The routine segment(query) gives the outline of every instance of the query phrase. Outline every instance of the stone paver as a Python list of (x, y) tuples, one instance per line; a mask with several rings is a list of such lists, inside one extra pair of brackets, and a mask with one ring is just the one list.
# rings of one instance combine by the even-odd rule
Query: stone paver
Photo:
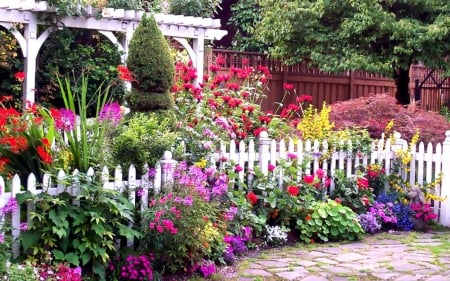
[[(368, 237), (363, 240), (354, 243), (318, 244), (311, 248), (302, 248), (302, 244), (298, 244), (296, 248), (289, 247), (283, 252), (283, 248), (262, 253), (260, 257), (253, 256), (250, 263), (246, 263), (244, 268), (239, 269), (238, 279), (232, 279), (241, 281), (258, 280), (338, 281), (353, 280), (363, 281), (367, 280), (374, 281), (378, 280), (393, 281), (450, 281), (450, 256), (444, 251), (439, 257), (434, 255), (426, 246), (442, 246), (441, 240), (433, 238), (436, 234), (424, 233), (395, 233), (391, 234), (382, 234)], [(439, 237), (443, 236), (450, 237), (450, 232), (439, 233)], [(407, 239), (403, 239), (410, 235)]]

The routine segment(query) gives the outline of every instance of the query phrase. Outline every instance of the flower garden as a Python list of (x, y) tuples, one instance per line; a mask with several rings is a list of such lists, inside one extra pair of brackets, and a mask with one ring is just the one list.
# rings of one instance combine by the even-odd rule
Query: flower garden
[[(6, 280), (163, 280), (166, 276), (189, 275), (212, 278), (218, 267), (235, 263), (249, 250), (256, 247), (279, 246), (295, 242), (307, 244), (360, 239), (365, 235), (391, 230), (409, 231), (426, 229), (433, 226), (437, 217), (434, 207), (446, 199), (435, 193), (443, 177), (437, 176), (431, 182), (412, 185), (402, 175), (411, 161), (410, 149), (416, 145), (419, 132), (414, 136), (406, 150), (399, 150), (394, 154), (390, 171), (386, 171), (382, 163), (360, 164), (349, 177), (343, 170), (324, 165), (335, 151), (346, 151), (346, 158), (370, 156), (374, 142), (364, 128), (335, 129), (329, 118), (330, 107), (325, 104), (321, 110), (311, 107), (309, 95), (298, 95), (291, 84), (284, 84), (285, 95), (295, 95), (294, 104), (281, 104), (276, 112), (266, 112), (260, 107), (271, 72), (265, 66), (234, 68), (226, 75), (216, 74), (225, 61), (219, 56), (210, 67), (212, 75), (203, 78), (203, 84), (195, 85), (196, 71), (189, 61), (167, 57), (174, 67), (166, 80), (151, 81), (151, 76), (136, 63), (143, 53), (134, 53), (132, 42), (127, 67), (121, 65), (116, 68), (117, 79), (108, 81), (94, 93), (89, 92), (89, 76), (82, 76), (75, 85), (69, 78), (60, 78), (58, 85), (64, 106), (58, 108), (35, 103), (19, 108), (11, 97), (3, 96), (0, 102), (0, 172), (5, 180), (0, 190), (0, 237), (0, 275)], [(288, 151), (263, 167), (243, 165), (223, 155), (226, 142), (257, 144), (265, 135), (276, 141), (327, 141), (329, 146), (320, 153), (298, 154)], [(171, 173), (162, 190), (148, 193), (140, 186), (124, 185), (114, 189), (105, 188), (101, 178), (89, 172), (89, 168), (99, 171), (104, 167), (128, 166), (134, 164), (139, 176), (155, 179), (156, 165), (165, 151), (172, 151), (176, 163), (162, 169)], [(28, 190), (30, 172), (38, 183), (46, 179), (65, 187), (56, 194), (50, 194), (41, 186), (42, 192)], [(123, 100), (115, 100), (109, 93), (112, 87), (122, 83), (131, 83), (132, 89)], [(155, 107), (166, 98), (143, 99), (148, 92), (157, 95), (168, 94), (170, 107)], [(11, 194), (11, 181), (15, 176), (23, 183), (22, 190), (14, 196), (3, 196)], [(19, 240), (12, 240), (16, 231), (10, 222), (18, 216), (21, 222)], [(394, 136), (391, 121), (385, 128), (386, 142), (392, 141)], [(15, 75), (18, 85), (24, 81), (23, 72)], [(149, 104), (158, 109), (151, 112), (142, 109)], [(312, 158), (320, 164), (315, 169), (310, 166)], [(69, 174), (61, 178), (56, 175), (62, 169)], [(14, 244), (19, 247), (18, 255), (13, 255)]]

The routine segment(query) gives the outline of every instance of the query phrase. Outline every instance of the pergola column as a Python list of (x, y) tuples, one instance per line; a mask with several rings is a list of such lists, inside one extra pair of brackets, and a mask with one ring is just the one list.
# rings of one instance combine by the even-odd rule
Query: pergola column
[(38, 38), (37, 33), (37, 15), (32, 13), (29, 23), (25, 24), (24, 33), (25, 42), (25, 46), (21, 46), (23, 52), (24, 60), (24, 71), (26, 75), (24, 83), (23, 92), (23, 102), (25, 107), (27, 102), (34, 103), (35, 101), (35, 94), (36, 62), (38, 53), (41, 47), (44, 42), (48, 37), (52, 29), (48, 27)]

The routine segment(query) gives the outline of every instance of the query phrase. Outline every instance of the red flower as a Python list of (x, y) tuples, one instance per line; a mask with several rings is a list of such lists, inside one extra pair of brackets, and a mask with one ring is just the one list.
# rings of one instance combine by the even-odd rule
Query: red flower
[(368, 198), (364, 196), (364, 197), (361, 198), (362, 203), (366, 206), (369, 205), (369, 199)]
[(283, 87), (284, 89), (290, 91), (288, 90), (293, 90), (294, 88), (294, 84), (288, 83), (283, 83)]
[(341, 198), (335, 198), (335, 202), (339, 204), (341, 204), (342, 201)]
[(7, 158), (4, 157), (0, 158), (0, 172), (4, 171), (5, 170), (5, 166), (11, 161)]
[(15, 77), (18, 81), (22, 83), (24, 81), (25, 77), (25, 73), (22, 71), (15, 73)]
[(43, 146), (38, 146), (37, 149), (38, 154), (41, 159), (42, 162), (46, 164), (51, 164), (52, 162), (52, 158), (51, 156)]
[(306, 221), (308, 221), (312, 219), (310, 215), (308, 214), (305, 218)]
[(364, 178), (358, 178), (357, 181), (357, 185), (360, 189), (364, 189), (368, 188), (369, 184), (369, 183), (368, 179)]
[(287, 187), (287, 191), (289, 195), (293, 196), (297, 196), (299, 193), (299, 188), (296, 186), (291, 185)]
[(224, 57), (222, 56), (217, 56), (215, 61), (216, 63), (216, 64), (220, 65), (224, 65), (226, 62)]
[(256, 204), (256, 203), (258, 199), (255, 193), (253, 192), (251, 192), (247, 194), (247, 199), (252, 205)]
[(117, 68), (117, 69), (119, 73), (119, 79), (123, 80), (124, 81), (128, 81), (130, 82), (134, 80), (131, 72), (127, 67), (123, 65), (119, 65)]
[(303, 95), (299, 97), (297, 97), (296, 101), (299, 103), (308, 102), (312, 102), (313, 98), (312, 100), (312, 96), (308, 95)]
[(303, 178), (304, 182), (307, 184), (311, 184), (313, 183), (315, 178), (314, 175), (305, 175)]

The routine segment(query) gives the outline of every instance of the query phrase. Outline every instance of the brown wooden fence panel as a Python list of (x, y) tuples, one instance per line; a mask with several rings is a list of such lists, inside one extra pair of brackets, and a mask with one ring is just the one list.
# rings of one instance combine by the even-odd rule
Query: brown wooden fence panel
[[(394, 81), (381, 75), (360, 71), (349, 71), (342, 73), (327, 73), (314, 68), (308, 68), (306, 64), (284, 65), (279, 61), (268, 58), (266, 55), (257, 53), (222, 50), (215, 49), (206, 56), (206, 68), (212, 64), (214, 58), (220, 56), (225, 59), (225, 63), (220, 72), (223, 73), (228, 73), (231, 67), (236, 67), (251, 66), (256, 68), (260, 65), (267, 66), (272, 74), (267, 93), (268, 98), (262, 103), (264, 109), (275, 111), (283, 98), (284, 93), (283, 84), (288, 83), (294, 84), (297, 95), (307, 94), (312, 96), (313, 100), (312, 104), (317, 108), (321, 108), (323, 103), (332, 104), (338, 101), (343, 101), (351, 99), (379, 93), (389, 93), (394, 96), (395, 90), (395, 85)], [(295, 96), (287, 96), (282, 103), (287, 104), (295, 101)], [(210, 71), (205, 68), (205, 74)]]

